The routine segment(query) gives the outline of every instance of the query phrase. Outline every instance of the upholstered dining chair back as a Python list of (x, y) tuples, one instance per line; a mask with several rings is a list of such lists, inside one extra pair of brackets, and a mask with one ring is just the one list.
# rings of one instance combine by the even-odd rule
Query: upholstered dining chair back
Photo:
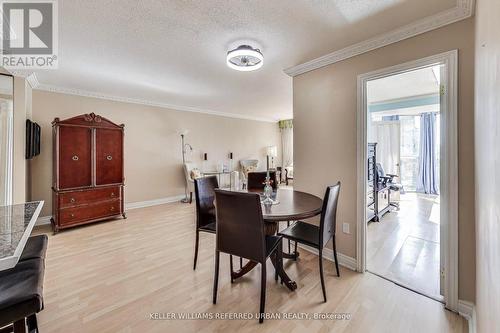
[(322, 211), (320, 223), (320, 240), (319, 244), (324, 247), (332, 237), (334, 237), (336, 229), (336, 217), (338, 202), (339, 195), (340, 193), (341, 183), (338, 181), (336, 185), (327, 187), (326, 192), (324, 198)]
[(218, 188), (218, 182), (216, 176), (210, 176), (194, 179), (195, 194), (196, 202), (196, 218), (197, 228), (205, 226), (211, 223), (215, 222), (216, 218), (214, 200), (215, 202), (215, 189)]
[(186, 162), (183, 167), (186, 181), (188, 189), (188, 192), (193, 192), (194, 190), (194, 182), (193, 184), (194, 179), (192, 178), (191, 173), (193, 170), (197, 169), (197, 164), (193, 162)]
[(225, 191), (217, 189), (215, 190), (216, 200), (216, 250), (262, 263), (266, 261), (265, 240), (264, 223), (261, 209), (260, 196), (255, 193), (246, 193)]
[[(267, 174), (267, 172), (263, 171), (265, 172), (249, 172), (248, 175), (248, 182), (247, 186), (248, 190), (263, 190), (265, 185), (265, 181)], [(271, 171), (269, 172), (271, 183), (271, 187), (272, 185), (273, 190), (276, 190), (278, 185), (276, 175), (276, 171)]]
[(249, 172), (251, 172), (257, 170), (259, 164), (259, 160), (255, 159), (247, 159), (245, 160), (241, 160), (240, 163), (243, 179), (244, 180), (246, 181), (248, 173)]

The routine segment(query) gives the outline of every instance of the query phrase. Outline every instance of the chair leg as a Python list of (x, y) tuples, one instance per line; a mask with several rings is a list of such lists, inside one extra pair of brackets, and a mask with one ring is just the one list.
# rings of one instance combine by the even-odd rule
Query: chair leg
[(35, 333), (33, 332), (39, 333), (37, 322), (36, 314), (30, 315), (32, 316), (27, 317), (26, 321), (29, 333)]
[(235, 282), (234, 281), (233, 276), (232, 272), (233, 274), (233, 257), (234, 256), (230, 255), (230, 269), (231, 283)]
[(15, 322), (14, 321), (13, 328), (13, 332), (16, 333), (26, 333), (26, 331), (25, 318), (23, 318), (19, 320)]
[(243, 263), (243, 259), (244, 258), (240, 257), (240, 269), (242, 269)]
[(259, 323), (262, 323), (264, 319), (265, 304), (266, 292), (266, 262), (261, 263), (261, 289), (260, 308), (260, 312)]
[(274, 256), (276, 264), (275, 269), (275, 280), (277, 283), (278, 279), (278, 274), (279, 260), (279, 248), (281, 245), (280, 243), (275, 251)]
[(193, 193), (194, 192), (190, 192), (190, 196), (189, 203), (191, 204), (192, 203)]
[(340, 277), (339, 264), (338, 265), (337, 252), (336, 247), (335, 234), (333, 237), (333, 249), (335, 264), (337, 275), (339, 277)]
[(198, 254), (199, 238), (199, 232), (200, 231), (196, 230), (195, 245), (195, 252), (194, 259), (193, 270), (197, 269), (196, 268)]
[[(278, 260), (278, 266), (280, 270), (283, 270), (283, 252), (282, 241), (280, 241), (280, 245), (279, 243), (277, 252)], [(281, 277), (281, 284), (283, 284), (283, 280)]]
[[(289, 254), (293, 253), (291, 251), (291, 243), (290, 239), (286, 240), (288, 241), (288, 252)], [(287, 221), (287, 228), (290, 227), (290, 221)]]
[(319, 249), (319, 262), (320, 276), (322, 289), (324, 300), (325, 303), (327, 300), (326, 296), (326, 292), (324, 280), (323, 269), (323, 262), (322, 253), (322, 249)]
[(220, 252), (218, 251), (216, 251), (215, 256), (215, 267), (214, 278), (213, 297), (213, 304), (216, 304), (217, 298), (218, 279), (219, 275), (219, 266)]

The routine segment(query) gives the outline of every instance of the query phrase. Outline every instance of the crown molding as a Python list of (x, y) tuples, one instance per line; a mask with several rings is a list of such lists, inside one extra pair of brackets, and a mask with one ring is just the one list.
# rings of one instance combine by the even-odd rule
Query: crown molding
[(56, 93), (101, 99), (118, 102), (143, 105), (168, 109), (177, 111), (181, 111), (198, 113), (231, 118), (264, 122), (276, 123), (279, 119), (249, 116), (204, 109), (194, 107), (174, 105), (170, 104), (140, 99), (130, 98), (110, 95), (84, 90), (60, 87), (55, 85), (37, 84), (36, 90), (46, 91)]
[(37, 76), (35, 72), (32, 73), (26, 77), (26, 79), (32, 88), (33, 89), (37, 88), (40, 84), (38, 80)]
[(386, 33), (364, 41), (355, 44), (301, 64), (285, 69), (284, 72), (291, 77), (297, 76), (316, 69), (368, 52), (424, 33), (471, 17), (474, 13), (475, 0), (458, 0), (455, 7), (427, 17)]
[(34, 89), (40, 85), (37, 76), (35, 72), (33, 72), (22, 70), (14, 70), (6, 68), (3, 68), (7, 71), (13, 76), (18, 77), (24, 78), (30, 85), (33, 89)]

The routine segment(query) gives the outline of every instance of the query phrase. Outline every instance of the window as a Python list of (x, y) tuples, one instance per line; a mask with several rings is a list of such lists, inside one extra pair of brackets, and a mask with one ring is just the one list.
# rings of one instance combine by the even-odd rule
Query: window
[(401, 182), (406, 191), (416, 191), (419, 166), (418, 165), (419, 161), (420, 139), (420, 116), (400, 116), (401, 132), (400, 171)]

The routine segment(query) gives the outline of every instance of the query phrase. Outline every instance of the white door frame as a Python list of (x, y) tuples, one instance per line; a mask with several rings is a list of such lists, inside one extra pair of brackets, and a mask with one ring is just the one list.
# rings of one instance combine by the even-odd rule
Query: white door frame
[(457, 142), (458, 54), (457, 49), (444, 53), (363, 74), (358, 76), (357, 131), (357, 245), (357, 271), (366, 272), (366, 196), (367, 150), (367, 82), (429, 66), (442, 64), (446, 75), (441, 78), (441, 124), (440, 181), (441, 201), (440, 218), (442, 237), (441, 251), (444, 259), (444, 271), (440, 271), (444, 278), (444, 300), (446, 308), (454, 311), (458, 311), (458, 146)]

